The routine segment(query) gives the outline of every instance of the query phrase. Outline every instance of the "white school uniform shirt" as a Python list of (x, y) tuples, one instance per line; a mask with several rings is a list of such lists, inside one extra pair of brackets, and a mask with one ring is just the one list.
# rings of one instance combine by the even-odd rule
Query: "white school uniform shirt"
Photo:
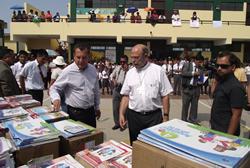
[(155, 110), (158, 108), (162, 108), (162, 97), (167, 95), (171, 92), (173, 91), (172, 87), (162, 67), (152, 63), (147, 63), (139, 72), (135, 67), (131, 69), (127, 72), (123, 86), (120, 93), (123, 95), (128, 95), (129, 97), (129, 108), (133, 110), (138, 112)]
[(182, 64), (179, 63), (179, 66), (177, 63), (173, 65), (173, 73), (176, 74), (181, 74), (181, 72), (175, 72), (175, 70), (182, 70), (182, 66), (183, 68)]
[(20, 74), (22, 70), (24, 67), (24, 66), (20, 61), (11, 66), (12, 72), (15, 77), (17, 82), (19, 86), (20, 87), (21, 87), (20, 84)]
[[(25, 83), (26, 91), (31, 90), (44, 90), (44, 83), (39, 70), (38, 65), (39, 65), (37, 61), (38, 60), (36, 60), (26, 63), (20, 74), (26, 78)], [(47, 68), (43, 65), (41, 65), (41, 70), (44, 78), (47, 77)]]
[(65, 100), (66, 104), (76, 108), (88, 109), (92, 106), (94, 106), (96, 110), (99, 110), (100, 99), (100, 95), (98, 78), (96, 69), (93, 65), (89, 64), (87, 66), (84, 70), (80, 70), (76, 64), (75, 65), (75, 62), (65, 68), (59, 76), (55, 82), (50, 88), (50, 96), (52, 100), (52, 102), (55, 100), (60, 100), (60, 94), (63, 93), (65, 94)]

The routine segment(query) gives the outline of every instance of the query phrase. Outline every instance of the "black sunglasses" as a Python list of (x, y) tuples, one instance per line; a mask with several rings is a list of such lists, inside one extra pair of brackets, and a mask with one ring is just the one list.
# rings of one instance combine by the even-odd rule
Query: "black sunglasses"
[(221, 67), (223, 69), (227, 69), (232, 65), (228, 64), (216, 64), (215, 67), (217, 68)]

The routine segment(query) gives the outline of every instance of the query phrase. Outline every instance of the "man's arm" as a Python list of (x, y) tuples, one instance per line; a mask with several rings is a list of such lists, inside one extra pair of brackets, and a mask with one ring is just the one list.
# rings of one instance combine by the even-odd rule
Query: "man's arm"
[(0, 89), (2, 92), (4, 96), (8, 96), (17, 94), (19, 93), (15, 93), (16, 89), (14, 91), (14, 83), (12, 82), (17, 82), (12, 80), (16, 78), (12, 78), (13, 75), (12, 72), (7, 69), (3, 71), (2, 71), (0, 75), (0, 85), (1, 89)]
[(120, 105), (119, 114), (120, 114), (119, 117), (120, 127), (124, 129), (127, 123), (127, 121), (125, 117), (126, 109), (127, 111), (129, 101), (129, 97), (126, 95), (125, 94), (122, 98)]
[(25, 94), (26, 91), (25, 86), (25, 77), (21, 75), (20, 76), (20, 83), (22, 94)]
[(94, 94), (94, 104), (96, 116), (97, 121), (101, 116), (101, 113), (99, 105), (100, 105), (100, 97), (99, 84), (98, 77), (97, 77), (95, 85)]
[(229, 126), (227, 132), (227, 133), (232, 134), (234, 134), (236, 131), (241, 118), (242, 110), (241, 108), (232, 108), (232, 115)]
[(170, 105), (169, 100), (169, 96), (168, 95), (163, 97), (162, 98), (163, 112), (163, 120), (164, 122), (169, 120)]

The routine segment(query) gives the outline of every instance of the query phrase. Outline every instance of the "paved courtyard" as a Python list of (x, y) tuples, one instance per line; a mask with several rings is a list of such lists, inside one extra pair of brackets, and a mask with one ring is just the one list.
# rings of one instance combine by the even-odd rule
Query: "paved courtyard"
[[(112, 128), (114, 124), (113, 120), (112, 107), (112, 100), (111, 96), (106, 95), (101, 97), (101, 105), (100, 107), (102, 114), (101, 118), (97, 122), (97, 128), (104, 132), (104, 139), (105, 141), (111, 139), (118, 141), (130, 142), (129, 141), (128, 129), (125, 130), (121, 132), (119, 129), (114, 131), (114, 130), (110, 129)], [(201, 125), (209, 127), (209, 123), (211, 104), (212, 106), (212, 100), (210, 99), (206, 96), (201, 96), (201, 99), (199, 100), (198, 117), (198, 118), (201, 123)], [(170, 119), (176, 118), (180, 118), (181, 116), (181, 111), (182, 105), (181, 98), (179, 97), (175, 97), (171, 96), (170, 103)], [(241, 126), (241, 136), (245, 137), (249, 137), (250, 125), (250, 112), (244, 111), (242, 115)], [(50, 100), (47, 95), (47, 91), (45, 94), (44, 105), (48, 105), (50, 104)]]

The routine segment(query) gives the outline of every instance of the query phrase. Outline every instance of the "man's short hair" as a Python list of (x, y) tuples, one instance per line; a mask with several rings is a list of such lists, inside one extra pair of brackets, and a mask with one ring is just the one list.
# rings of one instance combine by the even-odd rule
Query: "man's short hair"
[(196, 55), (195, 60), (200, 61), (204, 61), (204, 57), (202, 56), (201, 52), (200, 52)]
[(222, 51), (221, 53), (220, 51), (217, 57), (217, 59), (220, 58), (224, 57), (228, 57), (228, 58), (230, 65), (235, 65), (236, 67), (240, 65), (237, 64), (239, 64), (239, 60), (236, 55), (231, 52), (227, 51)]
[(48, 57), (48, 54), (46, 50), (44, 49), (39, 49), (36, 51), (36, 55), (37, 57), (42, 56)]
[(28, 53), (26, 51), (22, 50), (21, 49), (18, 53), (18, 56), (22, 55), (27, 56), (28, 56)]
[(76, 49), (80, 49), (82, 51), (87, 50), (89, 52), (90, 51), (90, 47), (87, 45), (82, 43), (78, 43), (74, 45), (74, 47), (73, 51), (75, 52)]
[(121, 59), (122, 58), (126, 60), (127, 63), (128, 61), (128, 56), (127, 55), (123, 55), (119, 58)]
[(142, 55), (151, 56), (149, 54), (149, 50), (145, 45), (141, 44), (142, 48)]
[(10, 56), (13, 56), (13, 50), (6, 48), (1, 48), (0, 51), (0, 60), (4, 59)]

